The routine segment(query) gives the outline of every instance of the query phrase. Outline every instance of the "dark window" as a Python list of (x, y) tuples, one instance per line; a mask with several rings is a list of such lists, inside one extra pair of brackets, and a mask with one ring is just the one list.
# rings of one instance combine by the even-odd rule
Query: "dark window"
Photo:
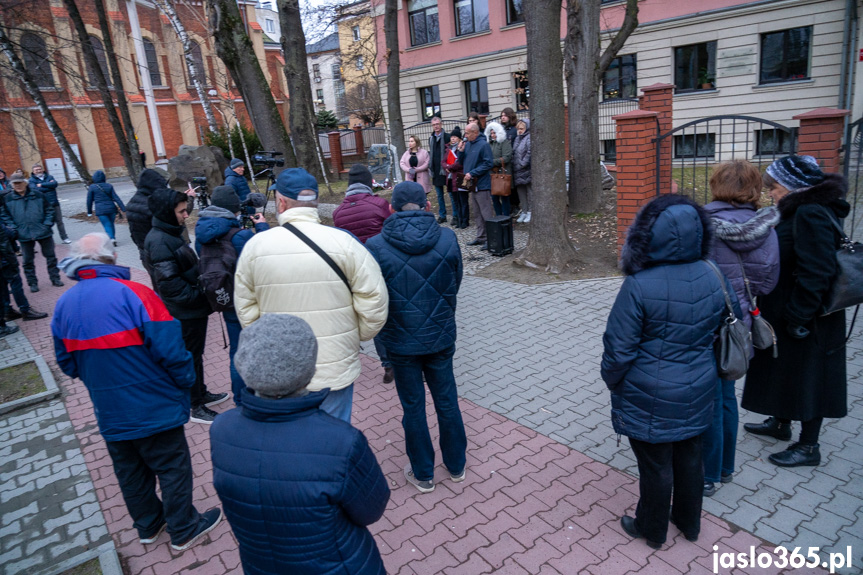
[(149, 39), (143, 39), (143, 44), (150, 80), (152, 86), (162, 86), (158, 58), (155, 46)]
[(436, 42), (440, 41), (438, 14), (437, 0), (409, 0), (407, 4), (411, 38), (411, 45), (415, 46)]
[[(196, 70), (198, 79), (202, 85), (207, 85), (207, 79), (203, 56), (199, 45), (194, 41), (190, 41), (191, 45), (191, 54)], [(188, 70), (190, 79), (190, 84), (192, 83), (191, 76), (192, 78), (191, 70)]]
[(676, 92), (711, 89), (715, 88), (716, 41), (679, 47), (674, 49), (675, 59), (675, 86)]
[(29, 73), (39, 88), (52, 88), (55, 86), (53, 76), (50, 67), (46, 45), (43, 39), (35, 34), (31, 33), (26, 33), (21, 36), (20, 42), (24, 67)]
[(507, 24), (510, 25), (524, 22), (524, 6), (527, 0), (506, 0), (507, 10)]
[(313, 64), (313, 75), (316, 77), (320, 76), (320, 66), (318, 63), (314, 63), (316, 64)]
[(440, 116), (440, 103), (439, 89), (436, 85), (419, 89), (420, 101), (420, 118), (422, 122), (430, 119), (435, 115)]
[(333, 64), (331, 68), (332, 74), (334, 79), (339, 80), (341, 79), (341, 69), (339, 64)]
[(487, 82), (486, 78), (478, 78), (480, 79), (470, 80), (465, 82), (465, 87), (468, 106), (467, 107), (467, 113), (476, 112), (479, 114), (489, 114)]
[(603, 80), (603, 100), (619, 98), (635, 98), (637, 95), (637, 76), (636, 55), (632, 54), (618, 57), (614, 59), (605, 73)]
[[(102, 42), (98, 37), (90, 35), (89, 39), (92, 47), (95, 53), (97, 61), (107, 84), (110, 89), (111, 86), (111, 78), (109, 74), (106, 57)], [(88, 66), (88, 73), (90, 85), (95, 86), (97, 85), (94, 70)]]
[(616, 160), (616, 140), (602, 140), (603, 156), (603, 161), (607, 163), (614, 163)]
[(516, 110), (525, 110), (529, 109), (529, 90), (528, 73), (525, 69), (521, 71), (515, 72), (514, 71), (513, 76), (515, 84), (516, 106)]
[(709, 134), (687, 134), (674, 136), (674, 159), (699, 158), (713, 158), (715, 151), (715, 134), (711, 133)]
[(489, 30), (489, 19), (488, 0), (454, 0), (455, 12), (456, 35), (460, 36)]
[(756, 141), (756, 156), (781, 155), (785, 155), (794, 153), (796, 149), (797, 128), (791, 128), (789, 132), (779, 129), (764, 129), (755, 131)]
[(321, 104), (323, 102), (324, 98), (324, 93), (323, 89), (317, 89), (316, 92), (316, 98), (321, 101)]
[(761, 35), (760, 84), (809, 79), (809, 61), (812, 27), (803, 27), (768, 33)]

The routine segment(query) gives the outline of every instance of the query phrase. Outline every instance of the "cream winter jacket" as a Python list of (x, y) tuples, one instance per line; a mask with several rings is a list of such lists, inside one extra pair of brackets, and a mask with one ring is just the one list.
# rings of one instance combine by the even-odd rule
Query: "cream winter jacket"
[(281, 226), (257, 234), (245, 245), (238, 261), (235, 279), (235, 308), (241, 324), (247, 326), (266, 313), (282, 313), (296, 315), (309, 323), (317, 338), (319, 348), (315, 374), (307, 389), (314, 391), (329, 388), (336, 390), (346, 387), (355, 381), (361, 371), (359, 352), (360, 341), (370, 340), (382, 329), (387, 320), (389, 299), (386, 284), (377, 262), (359, 241), (346, 232), (321, 224), (317, 208), (293, 208), (278, 215), (279, 224), (290, 222), (326, 252), (342, 270), (351, 284), (351, 292), (325, 261), (291, 232)]

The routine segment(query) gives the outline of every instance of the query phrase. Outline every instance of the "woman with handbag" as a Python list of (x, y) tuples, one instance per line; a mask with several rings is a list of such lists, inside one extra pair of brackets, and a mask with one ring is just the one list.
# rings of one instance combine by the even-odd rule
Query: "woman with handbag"
[(729, 284), (706, 258), (711, 244), (711, 227), (706, 212), (688, 197), (665, 193), (644, 206), (635, 217), (622, 251), (621, 267), (626, 276), (610, 313), (603, 341), (601, 375), (611, 392), (611, 415), (615, 433), (628, 436), (638, 463), (640, 496), (634, 517), (622, 516), (621, 525), (632, 538), (644, 537), (650, 547), (659, 548), (666, 540), (669, 517), (689, 541), (698, 540), (703, 487), (702, 436), (712, 422), (715, 389), (718, 384), (717, 365), (714, 355), (714, 334), (726, 319), (736, 300)]
[(847, 395), (844, 309), (822, 317), (821, 310), (837, 272), (836, 253), (841, 237), (835, 228), (837, 220), (848, 215), (850, 207), (844, 198), (848, 185), (841, 175), (823, 173), (814, 157), (791, 155), (775, 161), (768, 167), (763, 181), (779, 211), (780, 221), (776, 228), (779, 243), (780, 273), (777, 287), (760, 301), (761, 312), (775, 329), (778, 340), (778, 358), (767, 350), (756, 351), (747, 374), (741, 405), (744, 409), (769, 416), (762, 424), (744, 424), (745, 431), (784, 440), (791, 439), (791, 420), (802, 421), (802, 427), (798, 442), (791, 444), (786, 450), (769, 456), (769, 460), (776, 465), (787, 467), (820, 465), (818, 438), (824, 417), (841, 418), (847, 414)]
[[(506, 135), (506, 130), (499, 122), (490, 122), (485, 129), (485, 135), (491, 147), (493, 160), (492, 177), (492, 199), (495, 216), (510, 216), (511, 210), (509, 194), (511, 190), (511, 168), (513, 152), (512, 146)], [(496, 187), (494, 180), (496, 175), (509, 177), (499, 178), (502, 182)], [(501, 195), (504, 191), (507, 195)]]
[[(704, 207), (714, 227), (714, 241), (711, 248), (710, 257), (732, 284), (742, 311), (742, 319), (748, 330), (753, 330), (753, 318), (759, 318), (755, 298), (770, 293), (776, 285), (779, 275), (779, 250), (777, 236), (774, 227), (779, 221), (778, 210), (772, 206), (760, 209), (762, 180), (760, 171), (746, 160), (736, 160), (716, 166), (710, 179), (710, 187), (713, 201)], [(716, 393), (713, 423), (703, 437), (704, 495), (709, 497), (715, 493), (717, 482), (727, 483), (731, 481), (734, 470), (738, 425), (738, 409), (734, 380), (722, 379)]]
[(416, 182), (423, 186), (427, 195), (429, 191), (431, 183), (429, 170), (430, 164), (430, 156), (428, 152), (422, 148), (420, 139), (416, 135), (411, 135), (408, 140), (408, 148), (403, 155), (400, 161), (400, 166), (405, 174), (405, 180)]

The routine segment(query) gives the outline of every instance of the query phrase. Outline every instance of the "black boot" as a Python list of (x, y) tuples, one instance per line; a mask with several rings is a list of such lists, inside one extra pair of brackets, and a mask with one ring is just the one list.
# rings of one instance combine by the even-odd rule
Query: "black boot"
[(820, 455), (819, 444), (812, 444), (794, 443), (784, 451), (769, 456), (769, 460), (776, 465), (784, 467), (809, 466), (818, 466), (820, 463)]
[(661, 548), (662, 544), (648, 539), (643, 536), (637, 527), (635, 519), (625, 514), (621, 519), (620, 523), (625, 532), (633, 538), (644, 538), (647, 545), (653, 549), (657, 549)]
[(759, 435), (763, 435), (770, 436), (783, 441), (791, 439), (791, 423), (781, 423), (776, 417), (769, 417), (760, 424), (748, 423), (744, 424), (744, 429), (748, 432)]

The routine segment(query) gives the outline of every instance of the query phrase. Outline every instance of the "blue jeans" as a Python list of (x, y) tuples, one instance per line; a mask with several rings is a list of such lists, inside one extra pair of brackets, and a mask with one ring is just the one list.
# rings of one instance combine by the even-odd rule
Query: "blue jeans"
[(229, 346), (231, 389), (235, 405), (239, 407), (241, 403), (242, 390), (246, 387), (244, 382), (235, 368), (234, 359), (238, 346), (238, 342), (240, 334), (242, 328), (235, 311), (225, 311), (223, 315), (228, 336)]
[(415, 477), (420, 481), (433, 480), (435, 455), (426, 417), (426, 407), (424, 375), (435, 407), (440, 433), (440, 447), (444, 464), (451, 474), (460, 474), (465, 468), (467, 443), (465, 430), (458, 402), (457, 390), (453, 369), (453, 354), (456, 347), (452, 346), (442, 351), (426, 355), (412, 356), (399, 355), (390, 351), (389, 356), (394, 371), (396, 388), (404, 412), (402, 422), (405, 434), (406, 450)]
[(442, 186), (434, 186), (436, 191), (439, 208), (439, 216), (445, 218), (447, 217), (447, 213), (446, 209), (444, 187)]
[(348, 386), (339, 390), (331, 390), (319, 408), (334, 417), (350, 423), (351, 419), (352, 403), (354, 385), (353, 383)]
[(114, 222), (115, 220), (116, 214), (109, 216), (105, 215), (101, 215), (97, 216), (102, 225), (104, 229), (106, 234), (113, 240), (115, 239), (115, 226)]
[(386, 368), (393, 367), (388, 357), (388, 353), (385, 347), (378, 337), (375, 337), (373, 340), (375, 349), (378, 356), (381, 362), (382, 367)]
[(714, 416), (712, 425), (703, 435), (703, 445), (704, 481), (714, 483), (720, 481), (722, 475), (731, 475), (734, 471), (738, 424), (738, 407), (735, 392), (735, 381), (721, 380), (717, 388), (714, 404)]
[(494, 211), (496, 216), (509, 216), (511, 213), (510, 196), (494, 196), (493, 194), (492, 199)]

